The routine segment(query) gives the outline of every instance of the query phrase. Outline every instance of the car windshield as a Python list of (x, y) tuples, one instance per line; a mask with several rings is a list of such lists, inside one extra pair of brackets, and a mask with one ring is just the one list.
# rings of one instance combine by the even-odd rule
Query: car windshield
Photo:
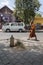
[(11, 26), (17, 26), (17, 23), (12, 23)]

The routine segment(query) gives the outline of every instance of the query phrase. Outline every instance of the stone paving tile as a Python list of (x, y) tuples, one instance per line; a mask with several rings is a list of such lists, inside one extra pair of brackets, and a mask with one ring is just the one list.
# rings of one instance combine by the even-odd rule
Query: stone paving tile
[(25, 63), (22, 64), (24, 65), (33, 65), (31, 63), (27, 62)]
[(36, 61), (35, 62), (34, 60), (33, 65), (42, 65), (40, 62)]
[(4, 65), (1, 61), (0, 65)]
[(12, 62), (5, 64), (7, 65), (14, 65), (11, 63)]
[(29, 49), (24, 50), (20, 50), (13, 48), (7, 47), (7, 44), (2, 44), (4, 43), (0, 44), (0, 65), (43, 65), (43, 52), (41, 53), (37, 51), (35, 52), (36, 51), (27, 50)]
[(5, 58), (1, 57), (3, 58), (1, 59), (3, 64), (5, 64), (9, 63), (9, 61), (7, 57)]
[(17, 63), (14, 65), (24, 65), (21, 63)]

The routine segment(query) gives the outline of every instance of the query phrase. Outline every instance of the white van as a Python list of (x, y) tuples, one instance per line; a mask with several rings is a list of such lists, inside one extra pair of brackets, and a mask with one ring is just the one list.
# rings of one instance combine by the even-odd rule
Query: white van
[(11, 22), (13, 23), (7, 23), (2, 26), (2, 31), (7, 31), (5, 32), (14, 31), (19, 31), (20, 32), (25, 31), (25, 24), (23, 22), (19, 23), (14, 22), (16, 23)]

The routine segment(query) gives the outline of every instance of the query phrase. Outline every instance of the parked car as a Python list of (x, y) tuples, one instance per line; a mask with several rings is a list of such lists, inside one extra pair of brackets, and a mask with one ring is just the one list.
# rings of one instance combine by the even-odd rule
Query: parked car
[(21, 23), (7, 23), (2, 26), (2, 31), (7, 31), (5, 32), (14, 31), (21, 31), (19, 32), (25, 31), (25, 25), (22, 21)]

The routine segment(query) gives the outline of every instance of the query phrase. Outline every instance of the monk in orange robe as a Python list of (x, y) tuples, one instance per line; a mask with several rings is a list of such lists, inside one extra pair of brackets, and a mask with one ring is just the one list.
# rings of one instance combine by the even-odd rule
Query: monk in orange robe
[(31, 27), (30, 30), (29, 39), (33, 37), (35, 37), (35, 40), (37, 40), (37, 38), (35, 32), (35, 25), (32, 21), (31, 23)]

